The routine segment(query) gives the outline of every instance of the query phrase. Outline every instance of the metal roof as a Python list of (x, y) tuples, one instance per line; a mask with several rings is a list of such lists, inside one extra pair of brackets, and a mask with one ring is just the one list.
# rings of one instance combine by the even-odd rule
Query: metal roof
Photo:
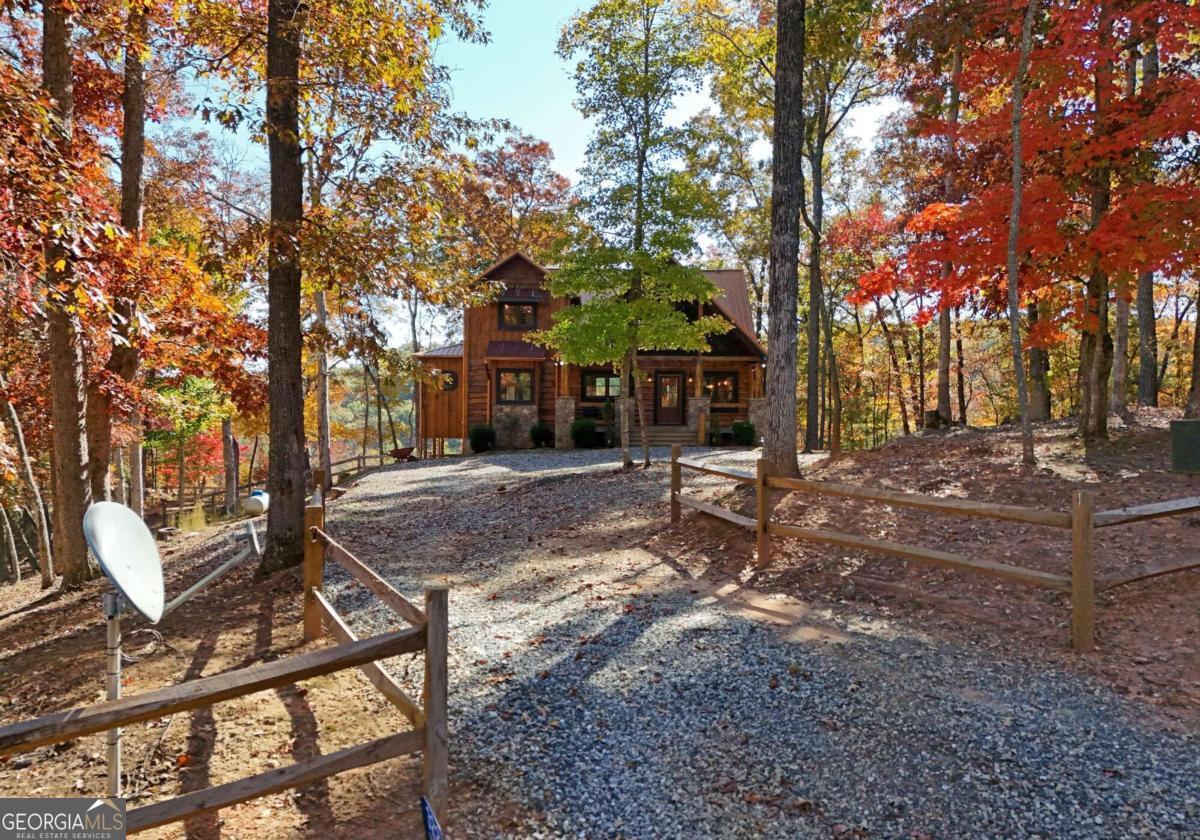
[(547, 359), (546, 349), (523, 341), (489, 341), (485, 356), (490, 359), (526, 359), (538, 361)]
[(463, 343), (449, 345), (442, 347), (421, 352), (414, 354), (418, 358), (441, 357), (461, 357), (463, 354)]

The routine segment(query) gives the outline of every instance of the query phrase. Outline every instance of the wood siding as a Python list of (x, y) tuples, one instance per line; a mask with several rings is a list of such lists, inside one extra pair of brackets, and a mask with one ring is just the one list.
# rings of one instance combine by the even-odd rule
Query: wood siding
[(462, 376), (462, 359), (451, 357), (437, 357), (425, 359), (425, 364), (431, 368), (454, 373), (458, 380), (458, 387), (450, 391), (443, 390), (433, 384), (425, 383), (421, 384), (419, 429), (422, 436), (426, 438), (444, 437), (449, 438), (457, 438), (462, 436), (463, 417), (463, 388), (467, 387)]

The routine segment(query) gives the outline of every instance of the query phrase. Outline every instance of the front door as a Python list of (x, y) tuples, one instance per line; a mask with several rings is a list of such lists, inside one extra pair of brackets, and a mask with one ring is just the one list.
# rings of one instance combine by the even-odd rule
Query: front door
[(684, 382), (682, 373), (655, 373), (655, 423), (659, 425), (682, 425), (684, 421), (683, 410), (683, 390)]

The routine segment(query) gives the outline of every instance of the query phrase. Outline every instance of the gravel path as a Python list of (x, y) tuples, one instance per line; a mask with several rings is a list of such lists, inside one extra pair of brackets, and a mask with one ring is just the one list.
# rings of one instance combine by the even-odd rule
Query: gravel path
[[(586, 837), (1107, 838), (1200, 836), (1200, 743), (1194, 735), (1170, 734), (1145, 718), (1142, 709), (1075, 675), (997, 661), (974, 649), (927, 639), (918, 628), (866, 619), (851, 606), (817, 607), (738, 601), (714, 596), (712, 583), (699, 579), (705, 558), (673, 556), (665, 502), (667, 467), (622, 475), (611, 452), (538, 451), (409, 465), (370, 475), (330, 508), (330, 529), (355, 552), (409, 594), (440, 580), (451, 584), (452, 785), (464, 794), (451, 822), (457, 837)], [(356, 584), (332, 583), (338, 605), (364, 632), (394, 623)], [(716, 479), (686, 477), (687, 484), (715, 497), (731, 486)], [(390, 665), (410, 685), (418, 678), (415, 665), (400, 660)], [(708, 453), (706, 458), (750, 464), (755, 453)], [(723, 552), (722, 530), (714, 529), (713, 556)], [(696, 515), (686, 513), (682, 528), (697, 527)]]

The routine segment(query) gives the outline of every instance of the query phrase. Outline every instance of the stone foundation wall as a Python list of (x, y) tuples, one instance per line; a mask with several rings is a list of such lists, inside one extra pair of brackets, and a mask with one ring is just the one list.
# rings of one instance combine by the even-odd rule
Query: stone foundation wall
[(574, 397), (568, 396), (558, 396), (555, 402), (555, 447), (561, 449), (569, 449), (575, 446), (570, 432), (571, 426), (576, 417), (576, 403)]
[(530, 448), (532, 444), (529, 433), (531, 428), (538, 420), (538, 410), (536, 405), (532, 404), (527, 405), (495, 404), (493, 414), (493, 423), (497, 436), (497, 449), (513, 449)]

